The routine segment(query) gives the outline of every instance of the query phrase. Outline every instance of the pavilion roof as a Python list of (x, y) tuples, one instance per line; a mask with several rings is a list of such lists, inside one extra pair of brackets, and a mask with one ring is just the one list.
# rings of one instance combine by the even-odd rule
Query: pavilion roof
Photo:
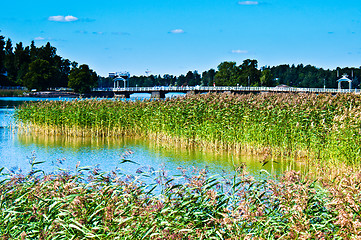
[(338, 79), (337, 82), (341, 82), (345, 81), (348, 82), (352, 82), (352, 80), (348, 78), (348, 75), (343, 75), (342, 78)]
[(121, 77), (117, 77), (112, 80), (114, 81), (123, 81), (127, 79)]

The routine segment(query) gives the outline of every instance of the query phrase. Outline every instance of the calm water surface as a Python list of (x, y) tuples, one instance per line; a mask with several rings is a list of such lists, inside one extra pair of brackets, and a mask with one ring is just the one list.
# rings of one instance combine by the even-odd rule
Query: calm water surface
[[(29, 159), (35, 158), (39, 161), (46, 161), (40, 167), (47, 172), (51, 172), (55, 171), (59, 168), (71, 170), (75, 168), (75, 166), (79, 161), (81, 166), (97, 166), (104, 171), (109, 171), (120, 168), (123, 173), (134, 174), (139, 167), (152, 167), (156, 169), (164, 168), (172, 174), (178, 173), (176, 167), (183, 167), (188, 169), (193, 167), (202, 168), (207, 167), (212, 173), (232, 172), (235, 166), (245, 163), (249, 172), (256, 177), (261, 177), (264, 173), (259, 173), (263, 169), (272, 174), (277, 174), (289, 169), (294, 169), (298, 170), (301, 166), (294, 166), (293, 162), (281, 161), (271, 161), (263, 166), (262, 158), (254, 156), (246, 156), (224, 152), (203, 151), (199, 149), (186, 149), (181, 147), (157, 144), (149, 140), (144, 139), (122, 138), (83, 138), (56, 136), (48, 136), (29, 134), (20, 134), (15, 129), (11, 128), (12, 116), (15, 107), (25, 101), (37, 101), (40, 99), (32, 98), (0, 98), (0, 168), (5, 167), (11, 170), (16, 170), (20, 169), (24, 171), (30, 169)], [(125, 157), (139, 164), (126, 163), (121, 165), (124, 154), (130, 150), (134, 153)], [(57, 98), (56, 100), (70, 100)], [(141, 98), (146, 96), (136, 96)]]

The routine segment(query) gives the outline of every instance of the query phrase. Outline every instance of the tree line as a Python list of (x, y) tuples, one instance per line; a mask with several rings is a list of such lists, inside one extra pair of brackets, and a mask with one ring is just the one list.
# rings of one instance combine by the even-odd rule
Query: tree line
[[(343, 74), (347, 74), (352, 80), (352, 88), (359, 88), (361, 73), (361, 67), (357, 68), (339, 68), (331, 70), (327, 70), (313, 66), (300, 64), (296, 66), (285, 64), (271, 67), (267, 66), (259, 68), (257, 60), (251, 59), (246, 59), (238, 66), (236, 62), (228, 61), (223, 62), (218, 65), (217, 70), (210, 69), (201, 73), (197, 71), (189, 71), (185, 74), (178, 76), (167, 74), (163, 75), (135, 76), (130, 77), (126, 86), (133, 87), (172, 86), (214, 86), (270, 86), (285, 85), (294, 87), (325, 88), (337, 88), (337, 79)], [(22, 42), (13, 45), (11, 40), (0, 36), (0, 86), (23, 86), (29, 89), (45, 90), (62, 87), (68, 87), (74, 89), (75, 92), (85, 93), (90, 91), (92, 87), (113, 87), (113, 79), (108, 77), (100, 77), (89, 66), (85, 64), (78, 66), (78, 63), (63, 58), (56, 54), (56, 48), (52, 46), (49, 42), (44, 46), (36, 47), (33, 40), (30, 46), (24, 46)]]
[[(139, 76), (131, 76), (127, 82), (127, 86), (132, 87), (142, 87), (165, 86), (193, 86), (200, 85), (205, 86), (212, 85), (215, 77), (216, 71), (213, 69), (209, 69), (211, 70), (205, 71), (201, 74), (198, 73), (198, 71), (188, 71), (186, 75), (182, 74), (180, 76), (176, 76), (168, 74), (164, 74), (163, 76), (159, 75)], [(113, 79), (108, 77), (106, 78), (100, 76), (99, 83), (99, 87), (104, 88), (113, 87)]]
[(15, 48), (13, 45), (11, 39), (8, 38), (5, 42), (5, 36), (0, 36), (0, 86), (23, 86), (29, 89), (45, 90), (62, 87), (68, 87), (73, 89), (77, 92), (89, 92), (91, 88), (96, 86), (98, 81), (98, 75), (85, 64), (78, 66), (78, 63), (74, 61), (72, 63), (69, 59), (65, 59), (56, 54), (56, 49), (49, 42), (44, 46), (36, 47), (33, 40), (30, 46), (24, 46), (22, 42), (16, 43)]
[(223, 62), (218, 66), (218, 70), (215, 76), (215, 83), (218, 85), (233, 86), (237, 85), (246, 86), (270, 86), (285, 85), (293, 87), (318, 88), (326, 87), (327, 88), (337, 88), (337, 80), (345, 73), (352, 81), (352, 88), (358, 88), (360, 83), (359, 81), (361, 74), (361, 67), (357, 68), (337, 68), (333, 70), (320, 68), (315, 67), (315, 66), (299, 64), (297, 66), (293, 65), (285, 64), (271, 67), (267, 66), (262, 67), (258, 70), (257, 65), (257, 60), (245, 59), (241, 65), (237, 66), (235, 62)]
[[(303, 64), (293, 65), (285, 64), (271, 67), (265, 66), (259, 69), (257, 60), (246, 59), (239, 65), (234, 62), (223, 62), (218, 65), (217, 70), (211, 69), (200, 74), (196, 71), (188, 71), (185, 75), (175, 76), (167, 74), (163, 75), (137, 76), (131, 76), (127, 82), (127, 86), (132, 87), (173, 86), (195, 86), (197, 85), (204, 86), (263, 86), (272, 87), (280, 85), (285, 85), (293, 87), (318, 88), (337, 88), (337, 80), (345, 73), (352, 81), (352, 88), (359, 88), (361, 76), (361, 67), (357, 68), (337, 68), (333, 70), (320, 68), (309, 65), (304, 66)], [(100, 77), (98, 84), (99, 87), (113, 87), (113, 78), (108, 78)]]

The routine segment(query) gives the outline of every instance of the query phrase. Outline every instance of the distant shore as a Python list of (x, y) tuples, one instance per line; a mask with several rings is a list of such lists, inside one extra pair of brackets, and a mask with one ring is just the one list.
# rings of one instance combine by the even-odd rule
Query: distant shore
[(114, 97), (114, 94), (111, 92), (93, 92), (85, 94), (81, 94), (69, 91), (44, 91), (28, 92), (23, 90), (1, 89), (0, 90), (0, 97), (27, 97), (48, 98), (55, 98), (62, 97), (73, 98), (84, 97), (88, 98), (95, 97)]
[(20, 97), (24, 96), (25, 91), (24, 90), (16, 89), (0, 89), (0, 97)]
[(41, 91), (37, 92), (27, 92), (22, 95), (25, 97), (32, 97), (49, 98), (64, 97), (75, 98), (80, 96), (80, 94), (72, 92), (56, 91)]

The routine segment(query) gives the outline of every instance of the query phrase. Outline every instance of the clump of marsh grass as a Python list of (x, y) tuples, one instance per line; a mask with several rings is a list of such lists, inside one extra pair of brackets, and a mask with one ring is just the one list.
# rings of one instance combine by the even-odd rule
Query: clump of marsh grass
[(132, 101), (93, 99), (66, 101), (43, 101), (39, 103), (27, 103), (15, 110), (15, 116), (21, 130), (49, 134), (61, 134), (71, 136), (140, 136), (154, 139), (161, 142), (173, 142), (187, 146), (197, 146), (210, 149), (223, 149), (237, 152), (246, 150), (261, 152), (268, 148), (273, 155), (281, 155), (299, 158), (312, 159), (316, 164), (320, 161), (331, 163), (346, 162), (350, 164), (360, 163), (361, 119), (360, 95), (348, 94), (337, 95), (311, 94), (281, 94), (237, 95), (225, 94), (205, 94), (162, 100), (154, 100)]
[(331, 180), (323, 179), (316, 181), (293, 171), (285, 172), (280, 179), (271, 179), (257, 180), (248, 175), (244, 166), (240, 166), (233, 175), (212, 176), (206, 169), (179, 169), (179, 175), (169, 176), (165, 170), (155, 171), (151, 168), (140, 167), (135, 175), (125, 175), (117, 171), (105, 173), (96, 168), (88, 168), (77, 166), (73, 173), (62, 171), (52, 174), (46, 174), (34, 168), (40, 164), (34, 160), (30, 172), (25, 174), (2, 171), (6, 174), (0, 183), (0, 234), (3, 239), (177, 239), (307, 239), (347, 239), (361, 237), (360, 214), (360, 172), (350, 171)]

